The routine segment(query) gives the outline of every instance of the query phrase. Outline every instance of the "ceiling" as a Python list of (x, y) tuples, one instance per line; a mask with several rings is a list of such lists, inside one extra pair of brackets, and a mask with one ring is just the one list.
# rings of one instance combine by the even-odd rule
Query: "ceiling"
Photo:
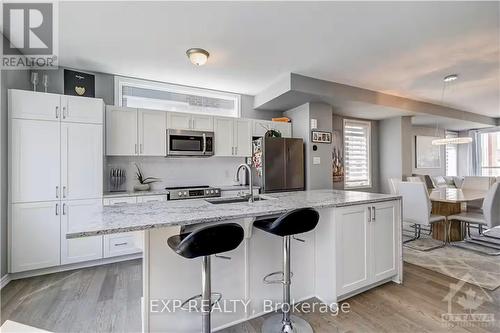
[[(445, 105), (493, 117), (500, 117), (500, 17), (499, 2), (370, 2), (290, 2), (286, 3), (268, 2), (196, 2), (64, 2), (59, 4), (59, 63), (64, 66), (253, 95), (257, 94), (285, 73), (290, 72)], [(211, 54), (208, 64), (198, 69), (188, 61), (184, 51), (192, 47), (206, 48)], [(458, 73), (460, 78), (447, 87), (442, 99), (443, 77), (451, 73)]]

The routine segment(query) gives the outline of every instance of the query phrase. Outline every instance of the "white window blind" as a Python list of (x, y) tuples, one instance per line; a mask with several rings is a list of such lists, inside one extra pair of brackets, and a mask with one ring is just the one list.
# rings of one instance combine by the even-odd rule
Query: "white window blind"
[[(457, 153), (458, 149), (458, 145), (456, 144), (447, 144), (445, 150), (446, 151), (445, 156), (446, 172), (446, 176), (457, 176), (458, 170), (457, 161), (458, 163), (458, 157)], [(446, 135), (445, 133), (446, 138), (456, 138), (458, 137), (458, 133), (449, 131), (446, 131)]]
[(115, 76), (115, 98), (119, 106), (125, 106), (135, 108), (153, 109), (176, 112), (180, 112), (195, 113), (218, 116), (225, 116), (240, 117), (240, 96), (236, 94), (210, 90), (151, 81), (127, 78)]
[(371, 127), (371, 122), (344, 119), (344, 153), (345, 151), (344, 164), (345, 171), (344, 180), (344, 187), (348, 188), (371, 187), (370, 137)]

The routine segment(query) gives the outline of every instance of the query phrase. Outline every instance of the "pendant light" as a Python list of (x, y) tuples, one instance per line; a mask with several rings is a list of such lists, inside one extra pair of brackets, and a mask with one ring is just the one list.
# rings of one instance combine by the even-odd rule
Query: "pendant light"
[[(447, 138), (437, 139), (432, 141), (432, 145), (438, 145), (459, 144), (468, 144), (472, 143), (473, 139), (470, 137), (457, 137), (455, 138)], [(454, 81), (458, 79), (458, 74), (452, 74), (445, 76), (443, 80), (443, 87), (441, 99), (441, 104), (443, 103), (444, 99), (444, 95), (446, 87), (447, 84)], [(436, 122), (436, 136), (438, 136), (438, 122)]]

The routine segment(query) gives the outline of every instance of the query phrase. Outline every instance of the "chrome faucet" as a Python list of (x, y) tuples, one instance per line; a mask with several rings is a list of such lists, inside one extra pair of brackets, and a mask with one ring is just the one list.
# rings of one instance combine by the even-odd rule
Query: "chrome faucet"
[(239, 176), (240, 170), (241, 168), (245, 168), (249, 175), (249, 189), (250, 191), (249, 202), (254, 202), (253, 189), (253, 179), (251, 167), (247, 164), (245, 163), (241, 163), (237, 168), (235, 179), (235, 180), (239, 182), (240, 181)]

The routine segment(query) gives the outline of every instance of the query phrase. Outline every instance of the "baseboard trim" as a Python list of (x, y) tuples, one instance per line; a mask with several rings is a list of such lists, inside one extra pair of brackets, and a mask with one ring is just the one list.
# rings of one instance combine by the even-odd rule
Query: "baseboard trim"
[(11, 280), (11, 278), (10, 274), (6, 273), (8, 274), (6, 274), (0, 278), (0, 290), (4, 288)]
[(60, 272), (103, 265), (108, 264), (130, 260), (141, 258), (143, 257), (142, 253), (136, 253), (134, 254), (126, 255), (89, 261), (77, 263), (58, 266), (40, 269), (22, 272), (8, 274), (9, 276), (9, 280), (7, 283), (13, 280), (21, 279), (31, 277)]

